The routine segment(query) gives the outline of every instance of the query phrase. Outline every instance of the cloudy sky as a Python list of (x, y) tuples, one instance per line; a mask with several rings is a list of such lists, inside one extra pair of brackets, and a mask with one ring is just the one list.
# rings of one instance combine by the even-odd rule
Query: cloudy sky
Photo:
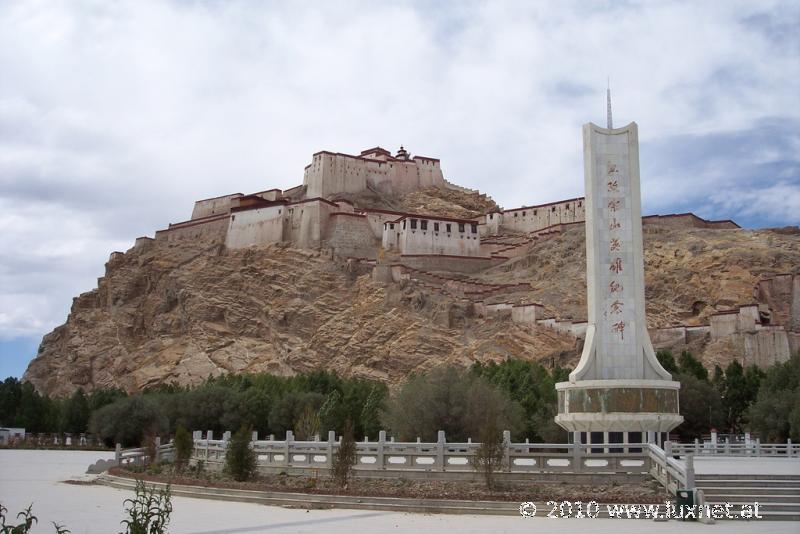
[(693, 212), (707, 218), (732, 218), (748, 228), (800, 223), (800, 1), (456, 2), (254, 2), (192, 1), (48, 2), (3, 0), (0, 4), (0, 376), (21, 375), (44, 334), (65, 321), (73, 296), (93, 288), (110, 251), (129, 249), (135, 238), (189, 217), (194, 199), (298, 185), (312, 153), (324, 149), (353, 153), (377, 144), (394, 150), (402, 143), (415, 154), (439, 157), (448, 180), (487, 192), (505, 208), (583, 195), (580, 124), (605, 121), (605, 86), (610, 76), (616, 126), (635, 120), (640, 129), (644, 213)]

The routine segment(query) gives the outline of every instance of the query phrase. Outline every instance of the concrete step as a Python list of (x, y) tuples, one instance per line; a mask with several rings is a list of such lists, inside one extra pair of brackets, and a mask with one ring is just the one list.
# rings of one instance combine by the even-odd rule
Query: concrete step
[(800, 480), (774, 480), (752, 479), (718, 479), (712, 480), (700, 479), (696, 479), (696, 485), (699, 487), (707, 486), (708, 487), (752, 487), (756, 488), (760, 487), (777, 488), (800, 488)]
[(796, 495), (778, 495), (772, 494), (754, 495), (731, 494), (707, 492), (704, 490), (706, 501), (725, 501), (729, 502), (734, 501), (740, 501), (746, 498), (754, 501), (768, 503), (795, 503), (800, 502), (800, 496)]
[(764, 502), (758, 499), (754, 500), (747, 499), (727, 500), (728, 499), (715, 500), (707, 499), (707, 504), (720, 504), (729, 503), (735, 508), (739, 508), (743, 505), (753, 505), (755, 501), (759, 503), (759, 510), (763, 511), (765, 514), (775, 512), (788, 512), (800, 514), (800, 502), (786, 503), (778, 503)]
[(800, 482), (800, 476), (796, 475), (785, 475), (777, 474), (767, 475), (763, 474), (749, 475), (719, 474), (696, 474), (696, 481), (707, 480), (765, 480), (776, 481), (787, 480)]
[(707, 495), (712, 493), (730, 495), (777, 495), (800, 496), (800, 488), (772, 487), (730, 487), (708, 486), (698, 486), (698, 488), (703, 490)]

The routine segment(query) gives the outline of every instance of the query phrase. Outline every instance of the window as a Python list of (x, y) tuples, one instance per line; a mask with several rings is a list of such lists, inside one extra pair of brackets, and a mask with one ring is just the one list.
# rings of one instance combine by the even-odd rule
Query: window
[(578, 202), (578, 207), (581, 207), (582, 205), (582, 203), (580, 202)]
[(447, 233), (451, 233), (451, 224), (447, 223), (446, 226), (446, 231)]
[(537, 210), (534, 210), (533, 215), (536, 216), (537, 214)]
[(495, 214), (491, 213), (489, 215), (490, 220), (493, 219), (493, 215)]
[(428, 222), (427, 220), (421, 220), (421, 229), (423, 230), (427, 230)]
[(412, 230), (417, 228), (417, 219), (411, 219), (411, 223), (410, 226)]
[(522, 214), (523, 217), (527, 216), (526, 215), (526, 211), (523, 211)]
[(405, 229), (406, 229), (406, 221), (404, 220), (402, 224), (402, 228)]
[(567, 209), (569, 209), (570, 206), (568, 205), (570, 204), (566, 204), (565, 207)]
[(514, 217), (518, 217), (518, 213), (515, 212), (514, 215)]
[(439, 232), (439, 228), (440, 226), (438, 222), (434, 222), (434, 230), (435, 232)]
[(465, 224), (463, 223), (459, 223), (459, 232), (464, 232), (465, 230)]
[(474, 235), (475, 234), (478, 232), (478, 225), (476, 224), (472, 224), (471, 227), (471, 231)]
[(390, 229), (394, 229), (394, 223), (389, 223), (389, 227)]
[(555, 212), (556, 211), (556, 207), (554, 205), (552, 208), (552, 212)]

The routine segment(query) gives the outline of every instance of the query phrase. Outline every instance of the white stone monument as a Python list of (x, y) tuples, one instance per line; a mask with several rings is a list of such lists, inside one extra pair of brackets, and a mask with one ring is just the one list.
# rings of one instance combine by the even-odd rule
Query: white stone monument
[(664, 435), (684, 420), (679, 414), (678, 393), (680, 386), (658, 362), (648, 334), (645, 316), (644, 271), (637, 124), (633, 123), (618, 129), (612, 129), (609, 93), (608, 129), (590, 123), (583, 125), (585, 187), (586, 191), (586, 241), (588, 324), (583, 352), (577, 367), (569, 376), (569, 381), (556, 384), (558, 396), (558, 414), (554, 420), (583, 443), (619, 443), (662, 442)]

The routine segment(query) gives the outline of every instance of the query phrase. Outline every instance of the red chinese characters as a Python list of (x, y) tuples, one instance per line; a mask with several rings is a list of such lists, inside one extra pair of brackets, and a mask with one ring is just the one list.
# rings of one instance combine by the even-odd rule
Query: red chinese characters
[(619, 300), (615, 300), (615, 301), (611, 303), (610, 308), (611, 313), (614, 314), (621, 314), (623, 310), (624, 304), (623, 302)]
[(621, 243), (620, 239), (616, 238), (612, 238), (610, 241), (609, 250), (611, 252), (620, 251), (621, 249)]
[(612, 327), (612, 332), (615, 333), (619, 333), (621, 337), (622, 340), (624, 340), (624, 332), (626, 325), (624, 321), (620, 321), (618, 322), (613, 324)]
[(610, 271), (615, 272), (613, 273), (618, 274), (623, 271), (623, 268), (622, 259), (618, 257), (613, 259), (612, 262), (610, 266)]
[(609, 209), (613, 212), (615, 212), (619, 209), (621, 205), (621, 200), (619, 199), (613, 198), (609, 200), (607, 205)]
[(623, 287), (618, 281), (612, 280), (609, 284), (609, 291), (612, 293), (621, 293), (623, 289)]

